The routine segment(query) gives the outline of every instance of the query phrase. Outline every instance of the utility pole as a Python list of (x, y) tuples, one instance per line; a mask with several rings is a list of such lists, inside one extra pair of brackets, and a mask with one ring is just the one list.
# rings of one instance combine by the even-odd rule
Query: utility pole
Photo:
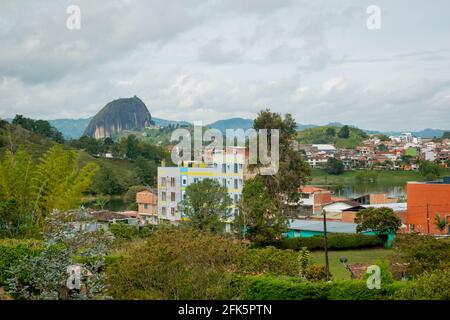
[(323, 218), (324, 236), (324, 243), (325, 259), (326, 277), (326, 281), (329, 281), (329, 261), (328, 256), (327, 237), (327, 233), (326, 214), (326, 210), (323, 210)]
[(430, 234), (430, 222), (429, 209), (429, 205), (427, 201), (426, 207), (427, 221), (427, 233)]

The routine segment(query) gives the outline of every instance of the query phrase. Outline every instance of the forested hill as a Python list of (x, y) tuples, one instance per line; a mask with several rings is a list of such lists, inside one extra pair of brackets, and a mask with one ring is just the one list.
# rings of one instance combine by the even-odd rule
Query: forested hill
[(333, 144), (340, 148), (348, 148), (353, 149), (362, 144), (363, 141), (368, 138), (368, 135), (362, 130), (354, 127), (346, 126), (339, 127), (335, 126), (321, 126), (317, 127), (311, 128), (298, 132), (297, 136), (300, 143), (307, 144)]

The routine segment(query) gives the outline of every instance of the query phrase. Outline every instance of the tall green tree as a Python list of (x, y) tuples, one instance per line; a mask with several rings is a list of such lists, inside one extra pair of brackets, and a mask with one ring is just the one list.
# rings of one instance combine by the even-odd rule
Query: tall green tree
[(224, 232), (224, 222), (229, 216), (229, 207), (232, 203), (232, 200), (228, 194), (226, 187), (221, 186), (217, 181), (210, 179), (204, 179), (204, 180), (191, 184), (186, 189), (186, 199), (182, 201), (182, 206), (185, 213), (189, 219), (188, 224), (194, 228), (205, 231), (218, 232)]
[(430, 161), (424, 160), (425, 161), (420, 161), (419, 166), (419, 172), (428, 179), (431, 180), (436, 179), (440, 176), (442, 169), (439, 165), (435, 163)]
[(340, 130), (338, 134), (339, 138), (346, 139), (348, 139), (350, 136), (350, 130), (348, 125), (344, 125)]
[(286, 229), (286, 220), (284, 216), (279, 214), (276, 203), (271, 196), (269, 191), (259, 176), (253, 179), (245, 182), (242, 194), (242, 199), (239, 206), (239, 213), (235, 220), (234, 226), (236, 231), (242, 238), (250, 240), (257, 243), (262, 242), (271, 241), (279, 238)]
[(95, 177), (95, 181), (93, 184), (92, 188), (95, 193), (99, 193), (105, 195), (116, 195), (121, 193), (124, 191), (124, 187), (120, 184), (119, 180), (113, 170), (108, 167), (102, 167), (98, 173)]
[(135, 165), (136, 163), (137, 171), (137, 175), (140, 183), (146, 185), (153, 186), (155, 182), (155, 178), (157, 175), (157, 166), (155, 162), (151, 160), (147, 160), (147, 159), (141, 156), (139, 156), (136, 160)]
[(330, 127), (326, 129), (326, 135), (330, 137), (334, 137), (336, 133), (335, 129), (332, 127)]
[(355, 223), (357, 223), (357, 232), (370, 231), (375, 232), (379, 234), (386, 234), (395, 233), (401, 226), (401, 219), (394, 213), (392, 209), (386, 207), (378, 208), (372, 208), (368, 208), (360, 211), (356, 214)]
[(89, 187), (98, 168), (96, 164), (90, 163), (80, 169), (77, 154), (73, 151), (63, 149), (60, 145), (55, 145), (46, 153), (36, 165), (28, 153), (22, 150), (12, 153), (6, 150), (0, 163), (0, 227), (4, 233), (19, 236), (26, 236), (42, 227), (45, 217), (55, 209), (66, 210), (74, 208), (81, 204), (82, 195)]
[(49, 122), (44, 120), (35, 120), (23, 117), (22, 115), (16, 115), (12, 122), (15, 125), (20, 125), (25, 129), (33, 132), (37, 134), (41, 135), (54, 141), (60, 143), (64, 143), (64, 138), (61, 132), (59, 132), (55, 127), (51, 126)]
[(328, 158), (326, 167), (326, 171), (328, 174), (339, 175), (343, 173), (344, 171), (344, 165), (342, 161), (338, 159), (334, 158)]
[[(297, 125), (291, 114), (286, 114), (283, 118), (280, 114), (272, 112), (268, 109), (260, 112), (255, 120), (253, 126), (255, 130), (264, 129), (279, 129), (280, 134), (279, 143), (279, 169), (277, 173), (273, 175), (261, 175), (260, 178), (263, 183), (270, 192), (269, 196), (273, 200), (276, 205), (278, 210), (275, 214), (283, 214), (285, 209), (286, 203), (299, 201), (299, 191), (300, 186), (305, 184), (309, 181), (310, 169), (309, 165), (305, 162), (302, 153), (293, 148), (293, 144), (296, 138), (297, 130), (296, 132)], [(270, 145), (271, 137), (269, 133), (268, 140), (268, 148), (270, 151)], [(261, 165), (257, 165), (256, 168), (261, 167)]]

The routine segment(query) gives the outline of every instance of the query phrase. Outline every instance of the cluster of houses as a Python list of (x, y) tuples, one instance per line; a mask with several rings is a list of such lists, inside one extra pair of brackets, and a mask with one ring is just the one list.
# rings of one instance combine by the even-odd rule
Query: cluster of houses
[(364, 141), (362, 146), (359, 146), (354, 149), (347, 149), (337, 148), (333, 145), (329, 144), (298, 144), (296, 147), (304, 152), (306, 160), (312, 168), (325, 168), (329, 158), (335, 158), (342, 161), (346, 169), (365, 168), (372, 168), (381, 167), (396, 170), (414, 170), (418, 169), (418, 164), (414, 161), (402, 161), (407, 155), (413, 160), (425, 160), (442, 163), (443, 165), (447, 165), (450, 158), (450, 139), (444, 139), (439, 142), (433, 140), (435, 139), (414, 137), (411, 133), (404, 133), (399, 136), (391, 136), (387, 139), (382, 139), (377, 135), (371, 135), (370, 138)]
[[(299, 202), (288, 204), (289, 215), (297, 217), (293, 220), (290, 219), (288, 237), (305, 237), (323, 233), (323, 216), (326, 212), (330, 232), (343, 233), (356, 233), (355, 217), (358, 211), (371, 207), (375, 208), (386, 207), (391, 209), (402, 220), (402, 226), (399, 233), (417, 232), (426, 234), (445, 235), (450, 233), (448, 226), (444, 229), (439, 229), (434, 222), (439, 216), (449, 222), (450, 216), (450, 177), (442, 181), (426, 182), (422, 183), (410, 182), (406, 185), (407, 201), (402, 203), (399, 199), (390, 197), (386, 194), (367, 194), (351, 199), (336, 197), (331, 190), (314, 186), (304, 186), (299, 189)], [(137, 193), (136, 200), (138, 207), (137, 211), (119, 213), (99, 214), (101, 222), (125, 223), (138, 226), (149, 225), (157, 225), (161, 223), (178, 224), (182, 221), (188, 219), (183, 208), (186, 197), (186, 188), (191, 184), (206, 179), (213, 179), (226, 188), (233, 203), (229, 206), (229, 217), (226, 221), (226, 230), (230, 233), (235, 216), (240, 213), (238, 204), (242, 196), (242, 191), (245, 181), (255, 175), (248, 168), (248, 153), (246, 148), (240, 147), (228, 147), (223, 149), (212, 149), (206, 152), (205, 161), (182, 161), (177, 166), (169, 167), (163, 166), (158, 168), (158, 178), (157, 189), (149, 189)], [(424, 144), (423, 140), (415, 138), (411, 141), (407, 136), (402, 141), (398, 142), (391, 140), (385, 144), (394, 148), (401, 146), (405, 147), (407, 143), (415, 143)], [(337, 154), (337, 151), (330, 146), (315, 146), (326, 154)], [(370, 143), (377, 145), (379, 141), (372, 139)], [(370, 149), (368, 142), (364, 148)]]

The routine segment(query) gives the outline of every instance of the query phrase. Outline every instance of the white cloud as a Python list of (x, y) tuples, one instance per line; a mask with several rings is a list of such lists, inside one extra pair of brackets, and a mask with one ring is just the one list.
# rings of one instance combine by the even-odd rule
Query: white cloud
[[(442, 9), (422, 3), (403, 0), (396, 2), (380, 0), (384, 13), (382, 29), (378, 33), (368, 31), (365, 25), (367, 1), (353, 0), (340, 1), (272, 0), (161, 1), (115, 0), (106, 2), (82, 0), (77, 1), (82, 11), (82, 30), (69, 32), (65, 26), (67, 2), (38, 2), (5, 0), (0, 3), (0, 117), (9, 117), (19, 113), (38, 118), (85, 117), (93, 115), (111, 99), (136, 95), (142, 98), (154, 116), (172, 119), (211, 122), (219, 119), (240, 116), (253, 118), (260, 109), (269, 107), (276, 112), (291, 112), (299, 122), (320, 124), (336, 121), (373, 129), (418, 129), (426, 127), (448, 128), (450, 117), (449, 99), (450, 89), (450, 48), (441, 40), (450, 38), (450, 29)], [(421, 22), (422, 27), (409, 24), (411, 17)], [(450, 9), (448, 2), (437, 0), (441, 6)]]

